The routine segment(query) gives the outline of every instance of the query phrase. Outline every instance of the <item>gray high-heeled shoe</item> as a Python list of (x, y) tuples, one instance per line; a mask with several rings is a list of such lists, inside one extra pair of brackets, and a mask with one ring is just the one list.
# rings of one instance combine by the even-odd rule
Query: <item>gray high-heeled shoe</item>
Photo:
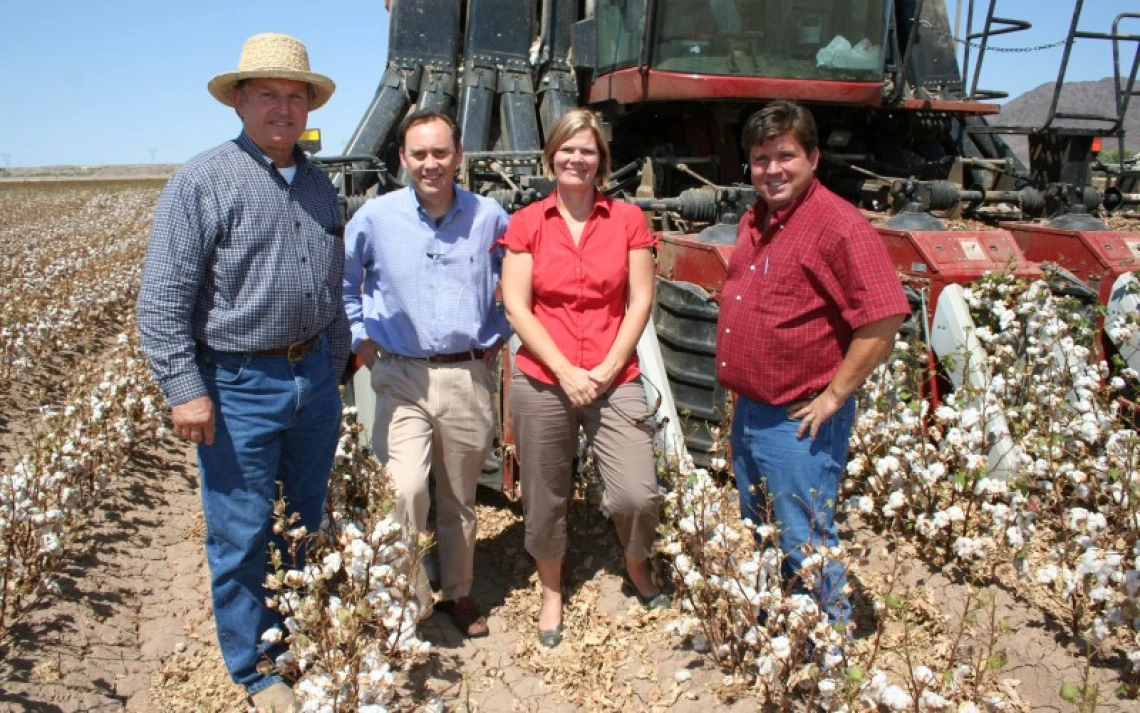
[(537, 633), (537, 637), (540, 644), (544, 647), (549, 648), (553, 648), (559, 645), (562, 640), (563, 630), (562, 624), (559, 625), (553, 629), (545, 630), (539, 629)]

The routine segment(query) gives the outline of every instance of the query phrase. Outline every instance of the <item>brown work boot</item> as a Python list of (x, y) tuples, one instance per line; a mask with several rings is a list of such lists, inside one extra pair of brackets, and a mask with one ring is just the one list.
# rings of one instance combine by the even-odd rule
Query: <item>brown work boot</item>
[(436, 607), (450, 616), (456, 627), (468, 637), (482, 637), (488, 635), (489, 629), (486, 619), (481, 612), (478, 604), (472, 596), (464, 596), (457, 599), (442, 601)]
[(258, 713), (295, 713), (300, 710), (292, 689), (285, 683), (279, 681), (264, 689), (249, 696), (249, 702)]

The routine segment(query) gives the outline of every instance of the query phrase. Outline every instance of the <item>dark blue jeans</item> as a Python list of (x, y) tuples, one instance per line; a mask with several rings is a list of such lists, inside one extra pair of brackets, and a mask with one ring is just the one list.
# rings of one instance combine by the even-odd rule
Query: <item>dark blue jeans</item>
[[(734, 471), (739, 491), (741, 514), (757, 524), (770, 523), (778, 527), (780, 546), (785, 555), (782, 573), (794, 592), (806, 592), (796, 574), (805, 558), (800, 546), (835, 546), (838, 542), (835, 514), (839, 485), (843, 474), (855, 409), (854, 397), (849, 398), (836, 414), (823, 424), (814, 440), (808, 435), (797, 437), (800, 420), (788, 418), (785, 406), (771, 406), (739, 396), (733, 415), (731, 440)], [(832, 621), (848, 623), (852, 614), (845, 592), (846, 569), (838, 562), (828, 561), (811, 594)]]
[(216, 411), (216, 436), (212, 446), (199, 445), (198, 452), (213, 605), (220, 648), (232, 679), (253, 694), (280, 680), (280, 676), (258, 673), (257, 664), (284, 651), (277, 647), (265, 650), (259, 638), (265, 630), (282, 623), (279, 616), (266, 607), (264, 583), (268, 568), (268, 545), (272, 536), (273, 504), (281, 494), (311, 534), (319, 530), (327, 491), (328, 479), (339, 436), (342, 407), (327, 340), (322, 336), (320, 346), (303, 359), (292, 363), (282, 357), (265, 357), (200, 349), (198, 364)]

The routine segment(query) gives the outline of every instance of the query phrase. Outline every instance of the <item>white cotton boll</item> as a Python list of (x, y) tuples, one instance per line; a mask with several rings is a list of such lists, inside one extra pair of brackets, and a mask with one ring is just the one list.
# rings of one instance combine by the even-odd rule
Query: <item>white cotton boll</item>
[(338, 552), (333, 552), (325, 556), (322, 563), (324, 575), (327, 577), (331, 577), (341, 570), (342, 564), (342, 555)]
[(878, 475), (882, 477), (899, 470), (899, 459), (891, 455), (880, 457), (875, 463), (875, 469)]
[(1105, 516), (1101, 513), (1098, 512), (1094, 513), (1090, 513), (1086, 522), (1086, 530), (1088, 534), (1093, 535), (1106, 529), (1108, 525)]
[(1006, 380), (999, 374), (993, 376), (990, 383), (990, 389), (992, 393), (1000, 395), (1005, 393), (1007, 386)]
[(843, 663), (844, 657), (841, 651), (836, 648), (830, 648), (824, 653), (822, 665), (825, 670), (834, 670)]
[(692, 561), (687, 555), (681, 554), (674, 559), (674, 568), (682, 575), (687, 574), (692, 568)]
[(774, 658), (770, 656), (759, 656), (756, 662), (756, 671), (758, 679), (764, 681), (771, 680), (776, 676), (778, 665)]
[(266, 630), (261, 636), (261, 640), (269, 644), (277, 644), (281, 642), (283, 638), (283, 633), (281, 629), (277, 627), (273, 627)]
[(275, 662), (279, 669), (291, 669), (296, 663), (296, 657), (291, 651), (286, 651), (276, 657)]
[(925, 690), (920, 694), (919, 701), (919, 708), (922, 710), (946, 710), (952, 707), (952, 703), (948, 700), (934, 691)]
[(968, 430), (973, 428), (978, 425), (981, 419), (980, 411), (974, 407), (968, 407), (961, 412), (960, 423), (961, 428)]
[(689, 681), (692, 677), (692, 671), (688, 669), (683, 668), (676, 671), (674, 675), (674, 679), (677, 683), (681, 683)]
[(946, 405), (942, 405), (935, 409), (935, 418), (942, 423), (950, 423), (955, 422), (958, 418), (958, 413), (956, 409)]
[(882, 511), (885, 517), (894, 517), (900, 509), (904, 508), (906, 504), (906, 500), (903, 493), (897, 490), (890, 493), (887, 504), (883, 506)]
[(1079, 577), (1087, 575), (1096, 575), (1100, 574), (1104, 565), (1100, 552), (1097, 548), (1090, 548), (1081, 555), (1076, 572)]
[(778, 659), (782, 661), (786, 660), (790, 656), (791, 650), (789, 639), (785, 636), (779, 636), (771, 639), (771, 646), (772, 654)]
[(390, 517), (386, 517), (377, 524), (371, 534), (370, 541), (374, 544), (389, 543), (401, 536), (403, 532), (401, 525)]
[(916, 665), (913, 670), (913, 676), (915, 681), (923, 686), (928, 687), (936, 686), (938, 682), (937, 677), (929, 667), (924, 665)]
[(704, 578), (698, 570), (691, 570), (683, 576), (683, 581), (686, 587), (690, 589), (695, 589), (701, 587), (704, 583)]
[(1089, 630), (1089, 635), (1094, 645), (1100, 645), (1108, 637), (1110, 630), (1108, 625), (1102, 617), (1096, 617), (1093, 622)]
[(1016, 526), (1009, 526), (1005, 531), (1007, 542), (1013, 547), (1018, 548), (1022, 547), (1025, 543), (1024, 537), (1020, 528)]
[(906, 710), (912, 707), (912, 698), (907, 692), (897, 685), (889, 685), (883, 692), (880, 698), (881, 703), (891, 710)]
[(47, 533), (40, 538), (40, 546), (37, 554), (41, 556), (57, 556), (62, 554), (64, 549), (58, 537), (55, 533)]

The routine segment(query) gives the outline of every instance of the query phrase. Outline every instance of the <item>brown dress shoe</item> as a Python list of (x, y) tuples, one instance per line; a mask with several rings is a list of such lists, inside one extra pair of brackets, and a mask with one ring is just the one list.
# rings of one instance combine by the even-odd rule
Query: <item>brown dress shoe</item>
[(299, 709), (296, 699), (291, 688), (283, 682), (277, 682), (262, 690), (249, 696), (250, 703), (258, 713), (296, 713)]
[(445, 600), (436, 605), (437, 609), (446, 613), (450, 616), (456, 627), (468, 637), (480, 637), (487, 636), (489, 632), (487, 621), (481, 612), (478, 604), (472, 596), (465, 596), (454, 600)]

